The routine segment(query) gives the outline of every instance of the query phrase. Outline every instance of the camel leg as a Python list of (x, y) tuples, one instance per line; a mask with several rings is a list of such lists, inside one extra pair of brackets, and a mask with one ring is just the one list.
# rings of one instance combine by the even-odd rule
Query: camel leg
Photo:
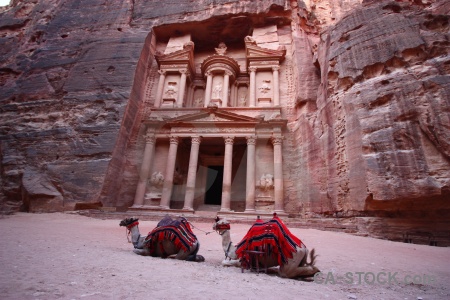
[(145, 256), (149, 256), (150, 255), (150, 251), (149, 253), (148, 249), (133, 249), (133, 252), (139, 255)]
[(310, 265), (306, 263), (308, 254), (309, 252), (307, 248), (301, 247), (303, 248), (297, 248), (297, 252), (294, 254), (292, 259), (289, 259), (287, 264), (280, 266), (279, 275), (282, 277), (291, 278), (312, 276), (319, 271), (318, 268), (313, 265), (314, 264)]
[(311, 277), (318, 272), (319, 272), (318, 268), (314, 266), (306, 265), (307, 266), (292, 268), (294, 269), (289, 270), (289, 272), (286, 272), (286, 276), (284, 276), (288, 278), (305, 277)]
[(145, 256), (149, 256), (150, 254), (149, 250), (148, 249), (144, 249), (144, 241), (146, 237), (141, 235), (137, 241), (138, 242), (134, 243), (133, 242), (135, 249), (133, 249), (133, 252), (139, 255)]
[(201, 255), (197, 255), (198, 251), (199, 251), (200, 245), (199, 241), (197, 241), (197, 244), (195, 249), (192, 253), (187, 256), (186, 260), (189, 261), (201, 262), (205, 261), (205, 258)]
[(231, 259), (226, 259), (222, 261), (222, 265), (225, 266), (231, 266), (240, 267), (241, 265), (240, 260), (236, 259), (235, 260)]
[(143, 249), (144, 243), (144, 239), (145, 241), (146, 236), (144, 236), (140, 235), (137, 239), (137, 240), (133, 242), (133, 245), (135, 249)]

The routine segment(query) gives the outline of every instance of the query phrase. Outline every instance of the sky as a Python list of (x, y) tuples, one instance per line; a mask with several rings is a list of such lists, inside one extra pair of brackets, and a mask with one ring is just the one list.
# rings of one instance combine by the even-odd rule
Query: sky
[(5, 6), (9, 4), (10, 0), (0, 0), (0, 6)]

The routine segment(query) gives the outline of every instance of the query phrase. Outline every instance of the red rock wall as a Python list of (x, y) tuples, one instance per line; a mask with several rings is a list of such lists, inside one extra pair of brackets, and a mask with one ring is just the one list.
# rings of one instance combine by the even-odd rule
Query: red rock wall
[(140, 158), (138, 134), (145, 109), (145, 96), (151, 87), (142, 85), (152, 66), (154, 50), (152, 27), (175, 23), (191, 24), (202, 21), (226, 22), (226, 16), (245, 15), (262, 20), (288, 14), (294, 22), (292, 28), (294, 51), (292, 67), (294, 96), (286, 108), (289, 121), (284, 156), (291, 158), (285, 165), (286, 208), (290, 213), (352, 215), (372, 211), (419, 210), (425, 207), (431, 210), (447, 209), (450, 196), (449, 98), (449, 6), (448, 1), (261, 1), (163, 1), (101, 1), (50, 0), (46, 1), (16, 1), (0, 13), (0, 106), (1, 204), (3, 209), (48, 210), (71, 209), (76, 202), (94, 202), (98, 200), (109, 206), (128, 206), (132, 200), (137, 180), (136, 165)]
[[(52, 0), (48, 1), (14, 0), (12, 6), (0, 9), (0, 87), (1, 119), (0, 123), (1, 185), (1, 204), (4, 210), (50, 210), (73, 209), (75, 202), (94, 202), (100, 199), (110, 205), (126, 205), (134, 192), (133, 186), (120, 191), (137, 174), (123, 174), (129, 160), (139, 159), (126, 151), (130, 143), (136, 143), (146, 87), (140, 85), (147, 74), (146, 67), (152, 64), (151, 30), (154, 25), (199, 21), (215, 17), (220, 21), (223, 14), (235, 13), (258, 14), (285, 6), (285, 1), (163, 1), (146, 1)], [(40, 186), (26, 183), (34, 178), (39, 178)], [(121, 200), (121, 193), (127, 197)]]
[(449, 189), (450, 185), (449, 142), (450, 107), (449, 46), (449, 4), (442, 1), (426, 5), (418, 5), (407, 2), (382, 1), (370, 3), (355, 10), (321, 34), (317, 63), (321, 69), (321, 87), (317, 101), (316, 136), (327, 154), (325, 161), (325, 170), (315, 165), (310, 166), (325, 175), (327, 182), (320, 186), (330, 200), (330, 211), (367, 210), (423, 210), (440, 208), (448, 210), (450, 198)]

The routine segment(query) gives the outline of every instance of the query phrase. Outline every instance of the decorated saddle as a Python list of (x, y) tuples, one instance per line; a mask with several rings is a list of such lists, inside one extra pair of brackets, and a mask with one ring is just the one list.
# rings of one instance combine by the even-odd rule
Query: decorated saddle
[(150, 232), (147, 236), (144, 241), (144, 248), (148, 248), (151, 256), (157, 255), (156, 254), (157, 247), (161, 247), (162, 252), (164, 253), (162, 246), (159, 242), (165, 240), (169, 240), (174, 244), (176, 248), (181, 249), (186, 252), (190, 252), (193, 245), (197, 240), (197, 238), (193, 232), (189, 223), (184, 217), (180, 217), (174, 220), (173, 221), (170, 217), (166, 217), (158, 223), (157, 227)]
[(264, 222), (260, 219), (255, 222), (241, 241), (236, 245), (236, 253), (238, 258), (242, 261), (249, 261), (248, 255), (248, 251), (260, 251), (266, 253), (264, 255), (276, 257), (279, 265), (287, 263), (288, 259), (293, 257), (293, 252), (295, 252), (297, 247), (301, 247), (302, 243), (300, 239), (293, 235), (278, 216), (274, 213), (274, 217), (270, 221)]

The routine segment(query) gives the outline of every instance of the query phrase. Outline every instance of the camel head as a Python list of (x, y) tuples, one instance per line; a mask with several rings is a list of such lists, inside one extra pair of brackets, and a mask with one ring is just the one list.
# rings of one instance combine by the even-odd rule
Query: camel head
[[(137, 248), (139, 238), (140, 234), (137, 226), (139, 225), (138, 218), (134, 218), (132, 217), (130, 218), (126, 218), (122, 220), (121, 221), (119, 225), (120, 226), (126, 227), (127, 237), (128, 242), (131, 242), (132, 242), (135, 248)], [(135, 227), (136, 227), (133, 231), (133, 233), (131, 229)], [(131, 241), (130, 241), (129, 237), (131, 234)]]
[(215, 222), (213, 225), (213, 230), (217, 231), (221, 236), (225, 231), (230, 230), (230, 223), (229, 221), (225, 219), (220, 219), (218, 216), (215, 220)]
[(126, 218), (122, 220), (121, 221), (119, 225), (119, 226), (123, 226), (128, 228), (126, 229), (130, 229), (134, 226), (139, 224), (134, 224), (140, 219), (131, 217), (132, 218)]

